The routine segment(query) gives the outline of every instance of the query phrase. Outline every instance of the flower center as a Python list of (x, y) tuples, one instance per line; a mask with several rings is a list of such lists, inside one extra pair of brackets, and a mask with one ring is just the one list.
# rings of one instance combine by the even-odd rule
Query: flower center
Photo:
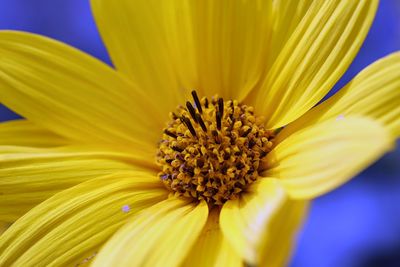
[(159, 176), (165, 186), (179, 196), (191, 197), (199, 200), (203, 199), (212, 205), (221, 205), (229, 199), (234, 199), (252, 183), (257, 180), (260, 161), (271, 150), (272, 144), (273, 132), (264, 129), (262, 118), (255, 116), (253, 107), (242, 104), (235, 100), (223, 101), (223, 98), (213, 97), (210, 102), (205, 96), (200, 100), (194, 90), (193, 93), (194, 105), (186, 101), (186, 107), (179, 105), (176, 111), (170, 114), (171, 119), (164, 131), (157, 155), (157, 162), (162, 169)]

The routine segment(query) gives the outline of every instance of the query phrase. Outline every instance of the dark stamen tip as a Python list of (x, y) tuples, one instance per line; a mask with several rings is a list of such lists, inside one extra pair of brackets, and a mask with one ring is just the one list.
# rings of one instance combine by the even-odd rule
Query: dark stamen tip
[(231, 130), (232, 132), (232, 130), (234, 126), (235, 120), (236, 122), (235, 118), (232, 118), (231, 124), (230, 124), (228, 128), (230, 132)]
[(196, 114), (196, 112), (194, 108), (190, 102), (188, 100), (186, 103), (186, 106), (191, 116), (196, 123), (197, 123)]
[(221, 130), (221, 115), (219, 111), (216, 112), (216, 117), (217, 129), (220, 130)]
[(197, 136), (196, 133), (196, 132), (194, 128), (189, 119), (183, 116), (182, 115), (181, 120), (185, 125), (186, 125), (188, 129), (195, 138)]
[(184, 124), (186, 125), (186, 123), (183, 117), (179, 117), (180, 121)]
[(242, 137), (247, 137), (247, 136), (252, 130), (252, 128), (250, 128), (246, 130), (242, 135)]
[(231, 120), (235, 119), (234, 118), (234, 110), (235, 112), (234, 107), (234, 103), (232, 100), (230, 104), (232, 110), (230, 116)]
[(251, 139), (248, 144), (249, 149), (250, 148), (253, 148), (256, 143), (253, 139)]
[(219, 98), (218, 101), (218, 108), (221, 118), (223, 118), (224, 108), (223, 98)]
[(183, 152), (181, 151), (185, 150), (177, 146), (172, 146), (172, 148), (173, 150), (179, 152)]
[(205, 124), (200, 114), (196, 114), (196, 118), (199, 123), (201, 127), (204, 132), (207, 132), (207, 129)]
[(194, 89), (191, 93), (196, 105), (196, 106), (200, 113), (202, 113), (202, 107), (196, 91)]
[(171, 132), (166, 129), (164, 131), (165, 134), (173, 138), (177, 138), (177, 135)]

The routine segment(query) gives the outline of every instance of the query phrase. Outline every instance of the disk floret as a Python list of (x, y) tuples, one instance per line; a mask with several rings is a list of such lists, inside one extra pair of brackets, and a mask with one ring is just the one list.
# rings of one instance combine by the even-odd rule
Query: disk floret
[(194, 90), (193, 93), (194, 104), (187, 102), (185, 106), (179, 106), (175, 112), (170, 114), (171, 119), (164, 131), (157, 155), (157, 162), (162, 169), (159, 176), (163, 183), (178, 196), (192, 197), (199, 200), (203, 199), (213, 205), (221, 205), (230, 199), (234, 199), (252, 183), (257, 180), (260, 161), (272, 148), (273, 131), (264, 130), (262, 118), (254, 116), (254, 108), (231, 100), (224, 102), (222, 98), (214, 97), (210, 101), (205, 97), (200, 100)]

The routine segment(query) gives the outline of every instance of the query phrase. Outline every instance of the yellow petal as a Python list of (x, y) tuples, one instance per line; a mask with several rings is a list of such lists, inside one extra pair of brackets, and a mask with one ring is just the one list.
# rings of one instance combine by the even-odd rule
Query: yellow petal
[(167, 192), (153, 175), (142, 172), (126, 172), (88, 181), (55, 195), (51, 198), (36, 207), (12, 225), (0, 238), (0, 266), (9, 266), (13, 264), (17, 266), (76, 266), (95, 253), (104, 242), (134, 214), (166, 198)]
[(169, 111), (178, 104), (184, 103), (185, 93), (190, 89), (195, 88), (201, 93), (209, 96), (217, 94), (241, 100), (263, 77), (271, 32), (271, 1), (214, 0), (192, 1), (172, 0), (168, 1), (146, 0), (133, 1), (127, 0), (119, 1), (91, 0), (92, 8), (102, 36), (117, 69), (133, 79), (142, 88), (156, 99)]
[(268, 62), (266, 62), (269, 66), (273, 63), (276, 58), (282, 50), (285, 44), (294, 32), (301, 21), (307, 13), (309, 9), (311, 4), (316, 5), (322, 5), (323, 1), (304, 0), (300, 1), (296, 0), (275, 0), (273, 6), (272, 12), (273, 22), (273, 33), (271, 41), (272, 42), (268, 57)]
[(185, 104), (185, 93), (190, 92), (192, 84), (182, 83), (178, 77), (178, 75), (192, 83), (195, 73), (195, 62), (193, 50), (193, 41), (191, 37), (192, 27), (188, 10), (190, 2), (173, 0), (169, 1), (141, 0), (134, 1), (126, 0), (115, 1), (91, 0), (91, 6), (98, 28), (112, 60), (117, 70), (125, 74), (137, 84), (164, 112), (161, 118), (166, 119), (169, 112), (174, 110), (178, 104)]
[(32, 146), (35, 147), (48, 147), (59, 146), (67, 144), (68, 142), (66, 139), (43, 128), (38, 126), (31, 122), (26, 120), (14, 120), (0, 123), (0, 145)]
[(182, 263), (191, 248), (200, 234), (207, 220), (208, 210), (207, 204), (204, 202), (197, 204), (178, 199), (172, 198), (151, 207), (134, 217), (107, 242), (96, 258), (93, 266), (165, 266), (177, 266)]
[(0, 222), (0, 236), (7, 230), (10, 225), (9, 223), (5, 222)]
[[(266, 178), (258, 181), (250, 187), (248, 191), (238, 199), (229, 201), (223, 206), (221, 213), (221, 227), (225, 237), (228, 239), (235, 249), (244, 259), (248, 264), (258, 266), (264, 259), (268, 254), (267, 262), (281, 262), (287, 259), (290, 253), (294, 235), (299, 227), (302, 218), (305, 212), (306, 201), (293, 201), (288, 198), (283, 187), (282, 187), (277, 179), (271, 178)], [(284, 232), (279, 227), (284, 225), (288, 232)], [(281, 265), (262, 265), (265, 266), (283, 266)], [(296, 213), (299, 216), (291, 216)]]
[[(273, 6), (272, 12), (273, 18), (273, 25), (274, 33), (272, 37), (272, 41), (277, 43), (271, 47), (278, 51), (283, 48), (286, 41), (290, 38), (303, 18), (309, 10), (311, 5), (316, 5), (321, 6), (323, 2), (312, 3), (316, 1), (310, 0), (297, 1), (295, 0), (275, 0)], [(317, 6), (312, 7), (316, 8)]]
[(280, 209), (279, 212), (271, 223), (268, 232), (268, 241), (260, 251), (261, 258), (259, 266), (278, 267), (287, 266), (291, 258), (291, 254), (296, 246), (297, 240), (297, 234), (301, 227), (306, 217), (309, 205), (308, 201), (288, 201), (283, 208)]
[(208, 95), (219, 93), (223, 96), (241, 101), (264, 77), (266, 69), (266, 63), (269, 53), (270, 41), (272, 33), (272, 1), (259, 1), (225, 0), (217, 1), (209, 0), (192, 1), (193, 30), (197, 57), (198, 76), (200, 89)]
[(266, 124), (268, 128), (275, 128), (283, 126), (298, 118), (320, 101), (323, 97), (332, 87), (346, 70), (358, 51), (369, 29), (375, 14), (378, 4), (378, 0), (362, 1), (347, 1), (333, 0), (331, 1), (314, 1), (285, 45), (269, 71), (268, 75), (256, 96), (255, 106), (257, 111), (266, 117)]
[(195, 245), (192, 248), (191, 252), (187, 256), (183, 266), (192, 267), (201, 267), (206, 266), (213, 267), (226, 266), (232, 267), (239, 266), (243, 266), (242, 258), (236, 252), (225, 237), (224, 237), (220, 228), (219, 218), (220, 212), (220, 208), (213, 208), (210, 212), (207, 222)]
[(395, 139), (400, 136), (400, 51), (379, 60), (369, 66), (357, 75), (353, 80), (337, 93), (326, 101), (311, 110), (283, 130), (279, 136), (279, 140), (282, 140), (291, 134), (307, 126), (333, 118), (351, 115), (358, 115), (371, 118), (383, 124)]
[(299, 198), (313, 198), (333, 189), (345, 182), (379, 158), (393, 146), (393, 140), (382, 125), (374, 121), (364, 118), (345, 117), (326, 121), (303, 129), (291, 135), (276, 146), (266, 157), (264, 161), (265, 175), (279, 178), (292, 197)]
[(32, 34), (8, 31), (1, 31), (0, 36), (0, 101), (10, 108), (36, 124), (68, 138), (87, 143), (117, 144), (127, 146), (133, 151), (140, 153), (144, 151), (153, 149), (160, 134), (156, 129), (161, 129), (162, 124), (153, 103), (131, 83), (118, 74), (111, 68), (97, 60), (71, 47), (47, 38)]
[(120, 171), (138, 169), (133, 165), (128, 163), (128, 158), (109, 151), (96, 150), (83, 147), (37, 148), (14, 146), (0, 146), (0, 220), (11, 222), (17, 219), (31, 208), (50, 197), (56, 193), (90, 179)]

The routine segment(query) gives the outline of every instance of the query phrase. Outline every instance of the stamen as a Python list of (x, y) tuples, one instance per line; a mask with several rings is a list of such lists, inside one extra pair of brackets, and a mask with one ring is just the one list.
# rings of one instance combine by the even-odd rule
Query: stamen
[(183, 149), (177, 146), (173, 146), (171, 147), (174, 151), (181, 152), (185, 149)]
[(218, 101), (218, 110), (220, 114), (221, 119), (223, 118), (224, 108), (223, 98), (219, 98)]
[(177, 138), (177, 134), (176, 136), (175, 134), (171, 132), (166, 129), (165, 128), (164, 133), (173, 138)]
[(265, 130), (262, 119), (254, 116), (254, 108), (231, 100), (226, 101), (216, 96), (211, 98), (211, 101), (204, 97), (199, 101), (197, 94), (194, 90), (192, 93), (195, 105), (190, 102), (186, 102), (186, 107), (179, 105), (164, 131), (163, 138), (159, 144), (159, 149), (157, 155), (157, 162), (161, 168), (159, 177), (163, 184), (177, 196), (188, 197), (198, 200), (204, 199), (211, 205), (221, 205), (228, 200), (237, 198), (242, 191), (246, 190), (247, 186), (257, 180), (259, 172), (265, 170), (265, 165), (261, 161), (273, 147), (274, 132)]
[(221, 116), (219, 111), (216, 112), (216, 117), (217, 129), (220, 130), (221, 130)]
[(190, 102), (188, 100), (186, 103), (186, 106), (191, 116), (196, 123), (197, 123), (196, 114), (196, 112), (194, 108)]
[(216, 143), (219, 144), (221, 143), (221, 141), (219, 137), (218, 133), (215, 129), (214, 131), (213, 129), (212, 134)]
[(240, 136), (245, 137), (252, 131), (252, 128), (249, 128)]
[(178, 117), (173, 111), (172, 113), (172, 117), (174, 120), (178, 119)]
[(233, 101), (230, 101), (230, 106), (232, 110), (230, 116), (230, 117), (233, 122), (234, 119), (234, 112), (235, 108), (234, 110), (234, 105)]
[(186, 125), (188, 129), (195, 138), (196, 135), (197, 137), (196, 132), (193, 126), (188, 118), (184, 116), (181, 117), (182, 122)]
[(200, 114), (196, 114), (196, 118), (199, 123), (201, 127), (204, 132), (208, 132), (207, 131), (206, 125), (205, 125), (203, 120), (202, 119), (201, 115)]
[(197, 95), (196, 91), (194, 89), (191, 93), (196, 105), (197, 109), (198, 109), (200, 114), (202, 114), (202, 109), (201, 104)]

